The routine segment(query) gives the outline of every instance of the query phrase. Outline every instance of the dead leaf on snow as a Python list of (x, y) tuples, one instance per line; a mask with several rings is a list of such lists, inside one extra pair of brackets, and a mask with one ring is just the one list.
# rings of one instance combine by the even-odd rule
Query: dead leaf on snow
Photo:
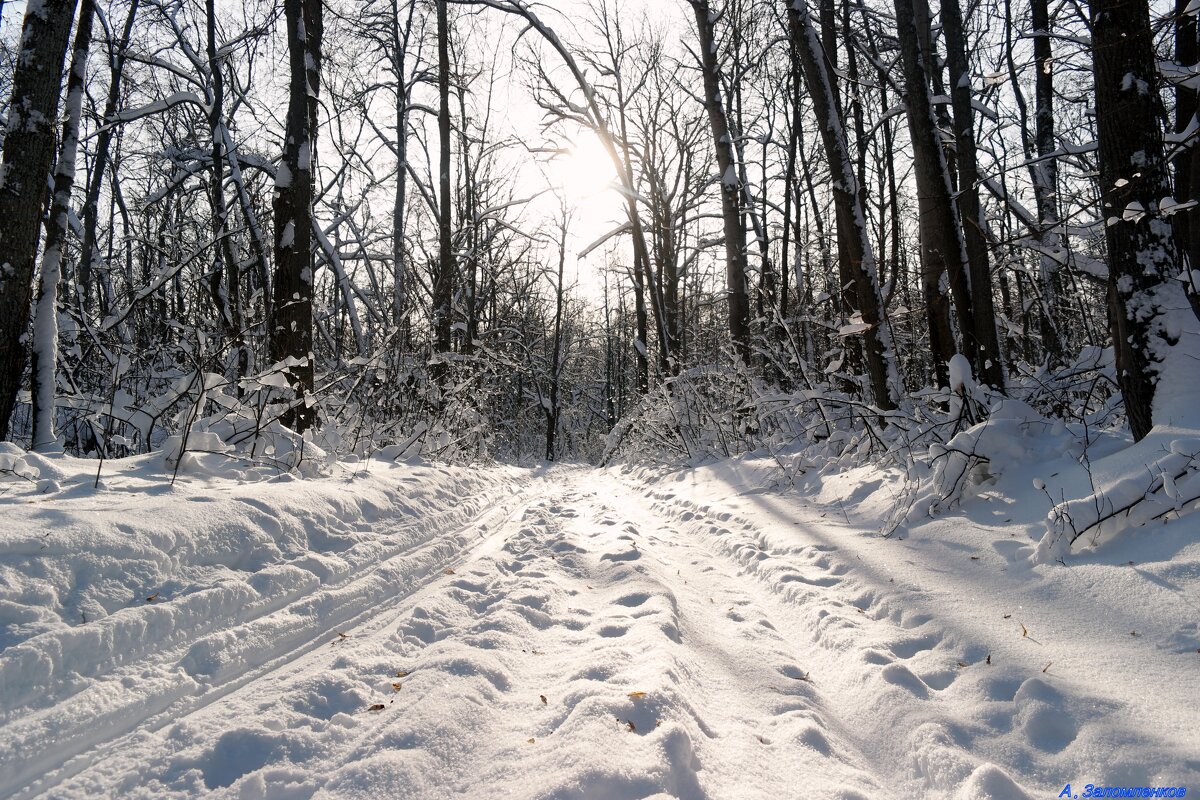
[(646, 696), (647, 693), (643, 691), (636, 691), (628, 693), (628, 697), (635, 699), (640, 699)]
[(547, 699), (545, 695), (539, 695), (541, 703), (544, 705), (548, 705), (548, 703)]
[(371, 705), (368, 710), (374, 712), (381, 711), (385, 709), (385, 705), (381, 703), (376, 703)]
[(394, 691), (399, 692), (402, 688), (402, 682), (393, 682), (391, 685)]

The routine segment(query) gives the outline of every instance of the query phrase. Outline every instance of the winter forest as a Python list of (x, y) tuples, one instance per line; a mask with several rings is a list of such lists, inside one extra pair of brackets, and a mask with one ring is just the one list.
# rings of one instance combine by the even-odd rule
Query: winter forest
[(0, 797), (859, 798), (1185, 797), (1200, 787), (1200, 330), (1200, 1), (1106, 0), (0, 0)]

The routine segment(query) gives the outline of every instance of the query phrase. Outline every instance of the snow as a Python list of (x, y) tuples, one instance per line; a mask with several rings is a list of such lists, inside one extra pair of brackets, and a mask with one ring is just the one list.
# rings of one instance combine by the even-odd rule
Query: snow
[[(1194, 692), (1200, 678), (1200, 632), (1193, 603), (1200, 585), (1200, 545), (1192, 522), (1157, 522), (1066, 556), (1069, 568), (1033, 559), (1052, 497), (1077, 496), (1088, 480), (1062, 426), (1038, 429), (1036, 413), (1014, 400), (991, 410), (995, 435), (975, 434), (994, 463), (970, 482), (954, 509), (932, 516), (905, 498), (906, 479), (896, 468), (819, 466), (788, 450), (695, 468), (447, 466), (391, 461), (403, 448), (329, 464), (322, 476), (304, 479), (242, 464), (217, 441), (171, 484), (158, 454), (105, 463), (96, 489), (96, 462), (1, 448), (0, 452), (0, 796), (147, 798), (240, 797), (776, 798), (806, 794), (837, 797), (1022, 798), (1058, 796), (1065, 785), (1190, 786), (1200, 780)], [(1095, 480), (1105, 481), (1105, 459), (1142, 457), (1112, 442), (1094, 445)], [(1179, 430), (1154, 434), (1169, 458), (1194, 452)], [(886, 539), (878, 528), (898, 510), (910, 512)]]

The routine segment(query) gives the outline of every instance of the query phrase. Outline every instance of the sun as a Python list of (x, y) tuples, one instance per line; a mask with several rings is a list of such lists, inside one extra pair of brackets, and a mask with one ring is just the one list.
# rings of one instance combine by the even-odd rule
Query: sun
[(599, 138), (593, 133), (584, 131), (560, 154), (550, 161), (554, 182), (559, 185), (570, 202), (575, 206), (583, 205), (613, 189), (617, 176), (611, 157)]

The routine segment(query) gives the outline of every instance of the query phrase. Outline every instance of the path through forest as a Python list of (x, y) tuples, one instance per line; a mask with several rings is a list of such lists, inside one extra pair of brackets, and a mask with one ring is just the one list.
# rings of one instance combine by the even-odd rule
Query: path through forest
[[(717, 488), (692, 475), (647, 486), (609, 471), (554, 466), (452, 508), (417, 540), (345, 575), (173, 641), (126, 663), (47, 687), (49, 701), (11, 710), (0, 732), (5, 795), (62, 797), (550, 797), (554, 798), (1042, 797), (1070, 782), (1096, 782), (1101, 768), (1135, 783), (1171, 778), (1179, 786), (1200, 767), (1184, 757), (1196, 740), (1177, 663), (1134, 657), (1077, 680), (1067, 656), (1094, 636), (1085, 624), (1076, 635), (1014, 589), (996, 592), (996, 581), (1029, 552), (1030, 543), (1004, 542), (985, 560), (962, 555), (960, 575), (914, 559), (905, 542), (865, 537), (849, 516), (780, 493)], [(383, 517), (370, 523), (373, 533), (403, 542), (407, 520)], [(1178, 686), (1176, 695), (1138, 697), (1137, 683)]]

